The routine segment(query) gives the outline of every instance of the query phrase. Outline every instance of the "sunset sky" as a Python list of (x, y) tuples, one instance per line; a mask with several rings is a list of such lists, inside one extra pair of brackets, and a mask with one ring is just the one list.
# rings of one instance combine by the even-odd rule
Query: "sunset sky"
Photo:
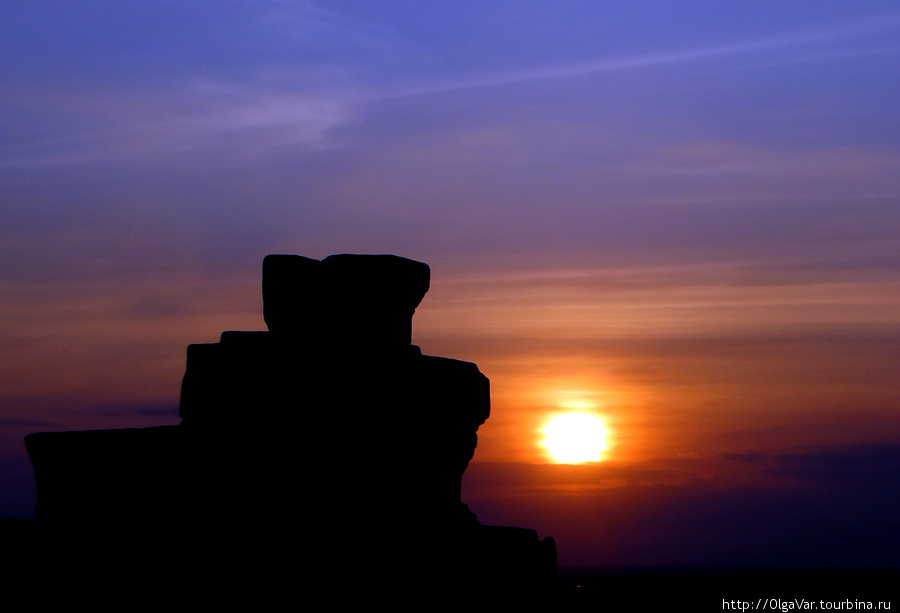
[[(392, 253), (427, 262), (433, 282), (414, 319), (414, 341), (426, 353), (476, 362), (492, 382), (493, 410), (464, 481), (464, 499), (483, 523), (524, 526), (557, 539), (561, 566), (770, 565), (900, 565), (900, 134), (900, 5), (895, 1), (762, 0), (646, 1), (499, 0), (477, 1), (3, 0), (0, 4), (0, 401), (0, 511), (3, 517), (32, 517), (34, 489), (22, 438), (32, 431), (174, 425), (187, 344), (216, 341), (222, 330), (262, 330), (261, 261), (266, 254)], [(556, 464), (542, 445), (542, 429), (555, 414), (575, 410), (600, 416), (609, 434), (600, 463)]]

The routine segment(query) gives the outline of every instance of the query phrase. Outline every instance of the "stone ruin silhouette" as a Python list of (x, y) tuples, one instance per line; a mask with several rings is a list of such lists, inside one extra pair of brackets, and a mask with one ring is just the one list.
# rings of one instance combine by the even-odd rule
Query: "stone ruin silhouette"
[(57, 564), (78, 566), (88, 551), (92, 562), (123, 579), (122, 564), (147, 575), (168, 567), (211, 590), (224, 576), (247, 585), (290, 585), (297, 589), (334, 589), (347, 583), (371, 590), (429, 589), (434, 593), (487, 591), (532, 594), (553, 590), (557, 580), (554, 539), (539, 540), (535, 530), (481, 525), (461, 499), (461, 478), (476, 449), (477, 430), (490, 414), (489, 381), (473, 363), (424, 355), (411, 341), (411, 317), (430, 286), (428, 265), (393, 255), (342, 255), (317, 260), (296, 255), (268, 255), (263, 262), (263, 309), (268, 331), (225, 331), (218, 343), (189, 345), (181, 393), (180, 424), (153, 428), (35, 433), (25, 439), (36, 475), (39, 518), (55, 518), (42, 546), (55, 546)]

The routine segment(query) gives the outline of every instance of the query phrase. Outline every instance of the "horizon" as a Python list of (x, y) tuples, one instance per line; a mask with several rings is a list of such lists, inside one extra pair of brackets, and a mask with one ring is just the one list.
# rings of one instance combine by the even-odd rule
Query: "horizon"
[[(262, 330), (261, 259), (271, 252), (320, 258), (337, 253), (392, 253), (429, 264), (432, 285), (413, 317), (413, 342), (427, 354), (474, 362), (491, 381), (492, 410), (463, 481), (463, 500), (484, 523), (532, 528), (557, 540), (560, 567), (900, 567), (900, 387), (900, 61), (900, 11), (893, 2), (569, 3), (263, 2), (58, 2), (41, 0), (0, 5), (2, 304), (0, 516), (33, 517), (33, 478), (22, 440), (29, 432), (140, 427), (175, 423), (187, 344), (216, 342), (225, 330)], [(599, 416), (608, 434), (600, 462), (557, 464), (542, 443), (551, 417), (571, 410)]]

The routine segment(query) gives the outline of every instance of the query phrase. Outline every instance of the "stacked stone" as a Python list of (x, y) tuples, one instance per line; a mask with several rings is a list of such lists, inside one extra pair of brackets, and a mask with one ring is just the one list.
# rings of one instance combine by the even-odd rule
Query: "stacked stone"
[(195, 553), (178, 561), (185, 573), (199, 563), (212, 572), (270, 584), (274, 576), (291, 579), (291, 572), (272, 556), (276, 550), (296, 551), (315, 571), (305, 584), (333, 585), (352, 567), (366, 574), (369, 588), (422, 583), (445, 588), (532, 589), (554, 585), (556, 552), (551, 538), (540, 542), (533, 530), (481, 526), (460, 498), (461, 478), (475, 450), (478, 429), (490, 414), (489, 380), (472, 363), (425, 355), (411, 342), (412, 316), (429, 287), (429, 266), (393, 255), (344, 255), (317, 260), (295, 255), (269, 255), (263, 261), (263, 312), (268, 331), (225, 331), (218, 343), (189, 345), (181, 393), (180, 424), (158, 428), (33, 434), (26, 438), (38, 484), (38, 516), (54, 518), (99, 520), (107, 527), (93, 543), (98, 558), (120, 548), (120, 536), (141, 534), (144, 571), (175, 549)]
[[(490, 413), (489, 382), (472, 363), (423, 355), (411, 342), (411, 318), (429, 286), (429, 270), (426, 264), (390, 255), (335, 255), (321, 261), (294, 255), (269, 255), (263, 262), (264, 316), (269, 332), (225, 332), (217, 344), (190, 345), (181, 397), (182, 425), (203, 442), (203, 458), (216, 458), (203, 467), (200, 480), (221, 490), (220, 496), (206, 491), (197, 504), (220, 510), (250, 512), (226, 492), (241, 491), (248, 505), (263, 504), (270, 514), (295, 513), (298, 496), (307, 508), (328, 506), (328, 521), (394, 523), (398, 520), (450, 524), (473, 521), (460, 500), (461, 477), (476, 448), (476, 431)], [(249, 479), (244, 483), (234, 477), (245, 473)], [(219, 460), (228, 465), (215, 469)]]

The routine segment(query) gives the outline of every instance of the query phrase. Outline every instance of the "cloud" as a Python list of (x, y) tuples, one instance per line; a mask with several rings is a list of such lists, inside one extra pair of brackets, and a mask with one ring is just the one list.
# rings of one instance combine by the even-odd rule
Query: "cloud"
[(765, 471), (773, 476), (784, 477), (808, 483), (841, 484), (889, 483), (900, 474), (900, 444), (872, 444), (870, 445), (855, 445), (833, 448), (820, 448), (804, 453), (780, 454), (758, 460), (768, 465)]
[[(900, 506), (896, 485), (900, 444), (822, 447), (782, 454), (742, 453), (719, 465), (721, 479), (701, 479), (703, 461), (658, 461), (630, 466), (471, 465), (464, 478), (464, 500), (485, 524), (525, 525), (557, 540), (561, 566), (626, 567), (630, 566), (885, 567), (900, 565), (900, 533), (895, 519)], [(786, 474), (764, 480), (729, 479), (729, 463), (753, 464), (763, 473), (772, 465), (786, 470)]]
[[(548, 80), (581, 77), (613, 72), (654, 68), (720, 58), (755, 57), (764, 56), (767, 52), (814, 47), (847, 39), (860, 38), (874, 34), (895, 31), (900, 25), (900, 12), (891, 12), (885, 14), (817, 27), (781, 35), (724, 44), (660, 53), (647, 53), (607, 58), (597, 58), (538, 67), (532, 67), (475, 77), (439, 80), (410, 85), (381, 93), (375, 97), (384, 98), (430, 95), (458, 90), (493, 87)], [(869, 50), (849, 49), (838, 52), (830, 50), (803, 57), (801, 61), (829, 61), (844, 57), (858, 57), (862, 54), (883, 54), (894, 55), (899, 51), (894, 47), (879, 47)], [(776, 59), (766, 58), (767, 64), (793, 63), (799, 60), (795, 57), (783, 57)]]
[[(285, 147), (313, 149), (329, 146), (332, 130), (351, 121), (354, 115), (349, 104), (334, 96), (319, 93), (285, 92), (221, 81), (192, 80), (166, 91), (103, 91), (92, 93), (58, 92), (53, 95), (59, 113), (68, 118), (53, 136), (23, 141), (0, 148), (0, 164), (8, 169), (60, 165), (98, 164), (133, 165), (194, 165), (253, 162), (274, 149)], [(26, 108), (31, 98), (19, 95), (17, 113), (26, 121), (39, 122), (41, 115), (31, 115)]]

